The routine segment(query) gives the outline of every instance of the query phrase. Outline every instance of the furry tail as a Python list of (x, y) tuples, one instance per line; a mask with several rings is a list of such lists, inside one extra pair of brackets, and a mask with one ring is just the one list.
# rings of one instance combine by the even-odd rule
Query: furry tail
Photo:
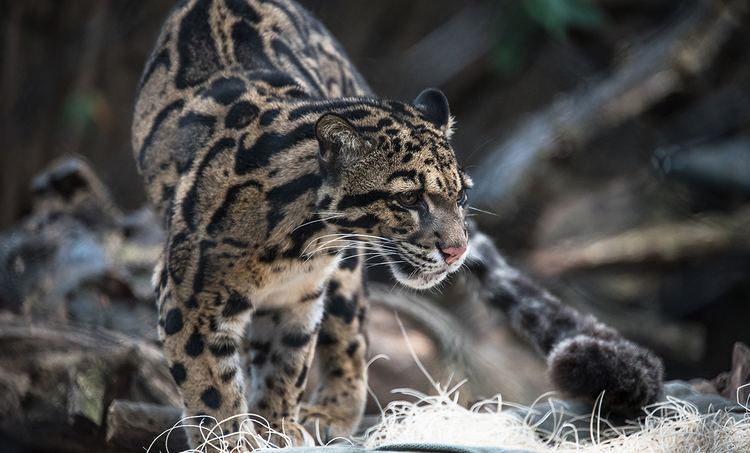
[(593, 402), (604, 392), (603, 405), (605, 409), (620, 415), (635, 415), (643, 406), (655, 402), (662, 392), (663, 368), (661, 360), (653, 353), (625, 339), (613, 329), (603, 324), (590, 315), (584, 315), (566, 305), (514, 268), (510, 267), (489, 238), (471, 225), (469, 265), (480, 283), (483, 300), (506, 315), (513, 330), (547, 358), (548, 370), (553, 384), (568, 396)]

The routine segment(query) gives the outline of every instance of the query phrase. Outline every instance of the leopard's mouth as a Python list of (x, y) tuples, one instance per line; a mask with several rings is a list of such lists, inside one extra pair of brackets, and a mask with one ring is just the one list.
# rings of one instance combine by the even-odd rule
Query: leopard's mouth
[(387, 252), (384, 256), (394, 278), (400, 283), (408, 287), (419, 289), (428, 289), (442, 282), (448, 275), (461, 267), (463, 260), (449, 264), (444, 259), (437, 249), (432, 249), (407, 243), (400, 243), (397, 252)]

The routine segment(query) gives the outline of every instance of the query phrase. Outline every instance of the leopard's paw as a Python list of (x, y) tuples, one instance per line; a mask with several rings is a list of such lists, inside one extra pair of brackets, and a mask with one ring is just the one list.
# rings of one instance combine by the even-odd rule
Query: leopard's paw
[(258, 429), (258, 436), (260, 439), (261, 448), (278, 448), (291, 447), (314, 446), (315, 442), (313, 437), (307, 429), (299, 423), (287, 420), (272, 423), (269, 427), (265, 427)]
[(300, 422), (305, 428), (315, 439), (318, 444), (324, 445), (336, 440), (338, 438), (346, 438), (352, 434), (356, 428), (359, 421), (360, 416), (353, 416), (347, 412), (333, 407), (314, 404), (301, 405), (299, 418)]
[(592, 403), (604, 392), (602, 403), (604, 411), (626, 416), (636, 415), (644, 406), (655, 402), (662, 392), (663, 376), (663, 366), (661, 361), (655, 354), (624, 339), (607, 340), (585, 335), (579, 335), (561, 342), (553, 348), (548, 357), (548, 367), (551, 380), (556, 387), (568, 396), (585, 400)]

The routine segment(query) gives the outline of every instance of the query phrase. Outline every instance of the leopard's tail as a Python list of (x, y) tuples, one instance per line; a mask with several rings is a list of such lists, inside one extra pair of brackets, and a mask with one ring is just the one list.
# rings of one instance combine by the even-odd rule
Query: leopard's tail
[(491, 307), (504, 312), (513, 331), (525, 339), (538, 351), (546, 357), (550, 378), (554, 385), (567, 396), (586, 400), (592, 404), (604, 392), (602, 402), (604, 409), (622, 415), (634, 415), (644, 406), (655, 402), (662, 393), (663, 367), (661, 360), (652, 352), (625, 339), (616, 331), (600, 322), (591, 315), (583, 315), (573, 308), (564, 304), (525, 275), (508, 264), (489, 238), (471, 225), (470, 230), (470, 254), (467, 263), (480, 283), (482, 299)]

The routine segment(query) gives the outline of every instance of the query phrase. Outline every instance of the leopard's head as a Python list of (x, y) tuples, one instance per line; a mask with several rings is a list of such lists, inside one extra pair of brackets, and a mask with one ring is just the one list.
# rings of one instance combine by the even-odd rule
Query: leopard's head
[(351, 234), (347, 239), (360, 243), (363, 256), (369, 257), (376, 253), (384, 258), (396, 279), (403, 284), (415, 288), (429, 288), (439, 283), (450, 273), (460, 268), (467, 254), (468, 242), (466, 221), (467, 191), (471, 186), (471, 180), (463, 171), (449, 142), (453, 123), (446, 98), (439, 90), (429, 89), (422, 92), (411, 104), (389, 101), (364, 107), (368, 114), (329, 113), (317, 120), (316, 134), (320, 147), (319, 157), (326, 195), (321, 197), (323, 213), (341, 234)]

